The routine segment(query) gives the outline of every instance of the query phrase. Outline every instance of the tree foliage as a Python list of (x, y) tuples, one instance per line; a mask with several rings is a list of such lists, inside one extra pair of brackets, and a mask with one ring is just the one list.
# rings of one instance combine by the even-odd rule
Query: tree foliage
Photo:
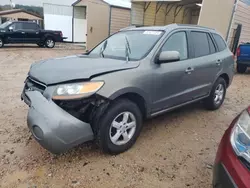
[[(24, 5), (16, 4), (15, 8), (13, 9), (22, 9), (32, 13), (34, 13), (40, 16), (43, 16), (43, 7), (33, 6)], [(0, 4), (0, 11), (5, 10), (10, 10), (11, 8), (11, 6), (9, 5), (5, 5), (1, 6)]]

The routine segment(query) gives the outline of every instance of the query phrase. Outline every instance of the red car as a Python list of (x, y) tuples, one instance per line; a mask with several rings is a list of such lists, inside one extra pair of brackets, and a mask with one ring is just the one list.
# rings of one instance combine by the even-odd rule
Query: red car
[(226, 131), (222, 139), (218, 149), (214, 167), (213, 184), (213, 188), (236, 188), (234, 187), (243, 188), (250, 188), (250, 107), (243, 111), (240, 115), (235, 118), (230, 126)]

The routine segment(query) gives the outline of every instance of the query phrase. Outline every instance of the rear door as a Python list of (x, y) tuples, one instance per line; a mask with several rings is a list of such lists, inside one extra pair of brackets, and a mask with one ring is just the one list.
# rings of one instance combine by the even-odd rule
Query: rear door
[(190, 65), (191, 71), (187, 70), (187, 74), (190, 74), (190, 76), (187, 76), (185, 81), (189, 89), (188, 96), (189, 99), (192, 100), (208, 95), (211, 88), (215, 79), (221, 68), (221, 62), (220, 58), (216, 53), (216, 47), (213, 40), (212, 40), (211, 36), (208, 32), (191, 30), (189, 33), (189, 36), (193, 51), (191, 55), (192, 61)]
[(40, 30), (39, 26), (35, 23), (34, 23), (26, 22), (28, 23), (23, 23), (23, 31), (25, 32), (25, 36), (24, 41), (26, 43), (35, 43), (39, 42), (39, 38)]

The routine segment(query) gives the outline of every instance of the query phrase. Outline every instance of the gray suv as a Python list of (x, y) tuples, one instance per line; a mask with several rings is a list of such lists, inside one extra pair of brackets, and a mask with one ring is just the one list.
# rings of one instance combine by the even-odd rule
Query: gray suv
[(85, 54), (46, 60), (32, 64), (26, 80), (22, 95), (22, 99), (29, 105), (28, 120), (28, 126), (34, 137), (43, 147), (55, 154), (62, 153), (75, 146), (94, 139), (103, 151), (112, 154), (116, 154), (126, 151), (134, 144), (141, 131), (143, 120), (200, 100), (204, 102), (205, 107), (210, 110), (216, 110), (222, 105), (228, 88), (232, 81), (234, 66), (233, 56), (222, 37), (215, 30), (197, 26), (172, 24), (167, 26), (157, 27), (151, 27), (129, 28), (122, 30), (106, 39), (89, 52)]

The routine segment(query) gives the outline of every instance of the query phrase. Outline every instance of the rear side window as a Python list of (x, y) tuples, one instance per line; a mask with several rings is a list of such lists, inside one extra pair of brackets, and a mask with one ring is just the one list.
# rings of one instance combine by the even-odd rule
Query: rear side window
[(207, 33), (203, 32), (191, 32), (191, 36), (194, 46), (194, 56), (195, 58), (205, 56), (210, 54), (210, 49), (208, 40)]
[(210, 50), (211, 55), (212, 54), (216, 52), (216, 49), (214, 44), (209, 34), (207, 34), (209, 44)]
[(220, 51), (224, 51), (222, 50), (226, 49), (227, 46), (224, 40), (220, 35), (216, 34), (212, 34), (217, 44), (219, 52)]
[(187, 41), (186, 32), (179, 32), (175, 33), (171, 36), (168, 39), (162, 47), (162, 50), (160, 51), (178, 51), (180, 54), (180, 60), (184, 60), (188, 58)]
[(38, 28), (37, 24), (33, 23), (23, 23), (23, 29), (26, 30), (37, 30)]

